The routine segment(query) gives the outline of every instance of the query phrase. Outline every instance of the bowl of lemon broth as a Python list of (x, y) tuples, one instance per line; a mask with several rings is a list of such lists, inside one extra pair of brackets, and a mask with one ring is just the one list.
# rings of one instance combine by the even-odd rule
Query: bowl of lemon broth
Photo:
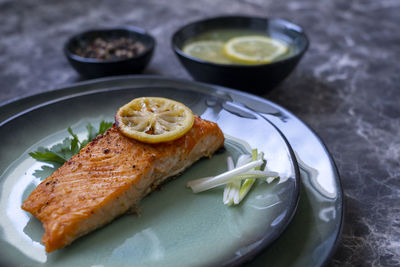
[(181, 63), (193, 78), (200, 81), (222, 85), (253, 93), (262, 94), (275, 87), (290, 74), (308, 48), (308, 40), (302, 28), (286, 20), (248, 17), (242, 16), (227, 16), (207, 19), (189, 24), (176, 31), (172, 38), (172, 46)]

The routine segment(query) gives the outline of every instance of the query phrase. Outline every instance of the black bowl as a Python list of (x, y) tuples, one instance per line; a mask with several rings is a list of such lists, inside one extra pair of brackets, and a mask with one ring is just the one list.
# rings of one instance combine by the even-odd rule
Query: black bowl
[[(128, 74), (133, 74), (142, 72), (149, 62), (152, 56), (156, 42), (154, 38), (143, 30), (136, 27), (122, 27), (124, 28), (102, 29), (89, 30), (71, 37), (64, 46), (64, 52), (68, 60), (75, 70), (83, 76), (87, 78), (94, 78), (106, 76)], [(76, 54), (76, 50), (80, 47), (84, 47), (98, 37), (107, 40), (124, 37), (135, 41), (139, 41), (145, 45), (146, 49), (141, 53), (133, 57), (122, 59), (113, 59), (107, 60), (83, 57)]]
[[(205, 82), (212, 83), (234, 88), (253, 93), (261, 94), (270, 90), (275, 87), (291, 73), (309, 46), (309, 41), (301, 27), (285, 20), (281, 19), (272, 19), (242, 16), (223, 16), (197, 21), (182, 27), (175, 32), (172, 38), (172, 46), (181, 63), (194, 79)], [(233, 29), (255, 30), (263, 32), (272, 37), (283, 41), (290, 46), (293, 51), (290, 55), (281, 59), (268, 64), (254, 65), (237, 65), (212, 63), (207, 61), (184, 54), (182, 50), (183, 46), (191, 39), (196, 36), (209, 30), (222, 29)]]

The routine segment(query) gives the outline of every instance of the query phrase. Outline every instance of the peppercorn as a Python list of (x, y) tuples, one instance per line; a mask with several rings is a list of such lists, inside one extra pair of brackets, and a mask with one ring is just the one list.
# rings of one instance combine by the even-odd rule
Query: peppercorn
[(100, 37), (98, 37), (87, 43), (87, 45), (82, 47), (78, 47), (74, 52), (79, 56), (87, 58), (93, 58), (103, 60), (118, 60), (131, 58), (136, 56), (142, 53), (146, 50), (146, 46), (142, 42), (131, 39), (124, 37), (113, 39), (106, 40)]

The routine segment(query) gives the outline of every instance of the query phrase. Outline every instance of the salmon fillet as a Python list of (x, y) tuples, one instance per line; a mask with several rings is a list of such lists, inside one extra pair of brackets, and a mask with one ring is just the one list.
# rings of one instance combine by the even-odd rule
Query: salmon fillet
[(42, 223), (45, 231), (42, 240), (47, 252), (62, 248), (69, 244), (79, 237), (88, 233), (104, 225), (138, 205), (140, 199), (152, 191), (164, 180), (179, 173), (203, 156), (209, 157), (224, 144), (223, 133), (216, 124), (202, 119), (196, 116), (193, 127), (185, 135), (174, 141), (156, 144), (147, 144), (125, 137), (114, 127), (96, 138), (40, 184), (23, 203), (22, 208), (37, 217)]

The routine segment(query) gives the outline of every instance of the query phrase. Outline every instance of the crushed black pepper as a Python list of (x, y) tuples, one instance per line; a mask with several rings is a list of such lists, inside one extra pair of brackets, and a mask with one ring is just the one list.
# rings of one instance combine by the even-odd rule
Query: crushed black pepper
[(93, 58), (103, 60), (128, 59), (137, 56), (142, 53), (146, 50), (146, 46), (142, 42), (134, 40), (124, 37), (111, 39), (107, 40), (100, 37), (93, 40), (83, 47), (78, 47), (74, 52), (79, 56), (87, 58)]

